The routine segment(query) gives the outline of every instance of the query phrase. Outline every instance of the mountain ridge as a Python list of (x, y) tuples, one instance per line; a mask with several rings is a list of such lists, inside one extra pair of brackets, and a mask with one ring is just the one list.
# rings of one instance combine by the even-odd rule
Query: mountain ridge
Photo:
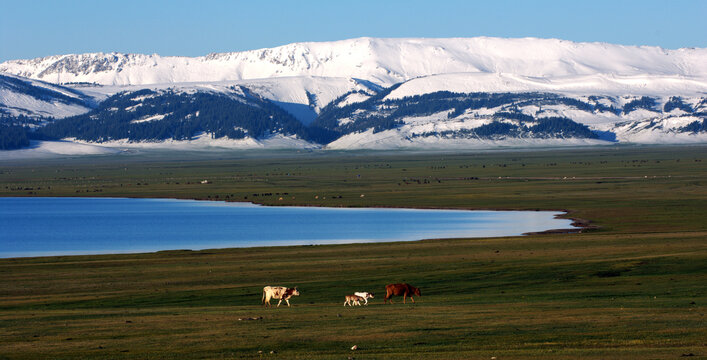
[(558, 39), (477, 37), (473, 38), (371, 38), (365, 37), (328, 42), (307, 42), (287, 44), (282, 46), (237, 52), (213, 53), (198, 57), (169, 56), (113, 53), (94, 53), (59, 55), (23, 60), (12, 60), (0, 63), (0, 71), (30, 78), (56, 83), (85, 82), (107, 85), (144, 85), (160, 83), (178, 83), (198, 81), (220, 81), (295, 76), (350, 77), (364, 79), (385, 86), (423, 76), (451, 73), (509, 73), (533, 77), (553, 77), (594, 74), (637, 75), (641, 74), (694, 76), (707, 77), (707, 48), (686, 48), (667, 50), (659, 47), (618, 45), (606, 43), (576, 42)]

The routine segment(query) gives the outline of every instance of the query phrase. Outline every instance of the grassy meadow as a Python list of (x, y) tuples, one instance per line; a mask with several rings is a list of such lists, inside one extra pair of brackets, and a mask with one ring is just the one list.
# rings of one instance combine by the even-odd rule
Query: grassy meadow
[[(451, 153), (316, 152), (208, 153), (147, 154), (36, 160), (29, 162), (0, 161), (0, 196), (75, 196), (160, 197), (253, 202), (272, 205), (412, 207), (427, 208), (562, 210), (588, 227), (580, 233), (539, 234), (519, 237), (472, 239), (434, 239), (412, 242), (232, 249), (162, 251), (157, 253), (0, 259), (0, 359), (236, 359), (245, 358), (316, 359), (546, 359), (707, 359), (707, 146), (626, 147)], [(302, 296), (292, 298), (292, 308), (263, 308), (260, 304), (263, 285), (298, 286)], [(383, 305), (385, 284), (404, 281), (422, 289), (416, 303)], [(376, 294), (367, 307), (343, 308), (344, 296), (355, 291), (371, 291)]]

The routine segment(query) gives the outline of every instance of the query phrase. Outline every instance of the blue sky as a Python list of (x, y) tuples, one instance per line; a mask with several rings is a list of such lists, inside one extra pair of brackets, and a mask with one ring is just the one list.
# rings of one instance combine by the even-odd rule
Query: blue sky
[(630, 45), (653, 45), (671, 49), (683, 47), (707, 47), (707, 1), (699, 0), (635, 0), (552, 1), (548, 0), (422, 1), (369, 1), (365, 0), (345, 1), (227, 1), (205, 0), (195, 1), (105, 0), (44, 0), (0, 0), (0, 61), (58, 54), (110, 51), (167, 55), (199, 56), (214, 52), (238, 51), (277, 46), (293, 42), (337, 40), (364, 36), (377, 37), (468, 37), (481, 36), (557, 38), (575, 41), (596, 41)]

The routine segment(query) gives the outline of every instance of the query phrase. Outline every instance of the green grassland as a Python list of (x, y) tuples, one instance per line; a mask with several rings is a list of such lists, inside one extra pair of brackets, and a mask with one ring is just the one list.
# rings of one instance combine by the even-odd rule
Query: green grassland
[[(136, 254), (0, 259), (0, 359), (129, 359), (229, 359), (240, 358), (333, 359), (437, 358), (452, 359), (650, 359), (707, 358), (707, 145), (671, 147), (617, 147), (523, 151), (516, 150), (469, 153), (289, 152), (146, 154), (21, 162), (0, 161), (0, 196), (100, 196), (185, 198), (253, 202), (270, 205), (354, 206), (490, 209), (560, 209), (592, 226), (581, 233), (541, 234), (519, 237), (476, 239), (434, 239), (412, 242), (158, 252)], [(263, 285), (299, 286), (301, 296), (292, 298), (292, 308), (263, 308), (260, 304)], [(382, 299), (386, 283), (407, 282), (423, 290), (416, 303), (384, 305)], [(359, 289), (377, 293), (368, 307), (343, 308), (343, 296)]]

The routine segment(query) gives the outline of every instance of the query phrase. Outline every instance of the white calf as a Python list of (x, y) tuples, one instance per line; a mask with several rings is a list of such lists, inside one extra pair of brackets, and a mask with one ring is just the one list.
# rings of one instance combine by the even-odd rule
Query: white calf
[(363, 292), (355, 292), (354, 295), (361, 297), (365, 301), (365, 305), (369, 304), (368, 303), (368, 299), (370, 298), (374, 298), (374, 294), (373, 293)]

